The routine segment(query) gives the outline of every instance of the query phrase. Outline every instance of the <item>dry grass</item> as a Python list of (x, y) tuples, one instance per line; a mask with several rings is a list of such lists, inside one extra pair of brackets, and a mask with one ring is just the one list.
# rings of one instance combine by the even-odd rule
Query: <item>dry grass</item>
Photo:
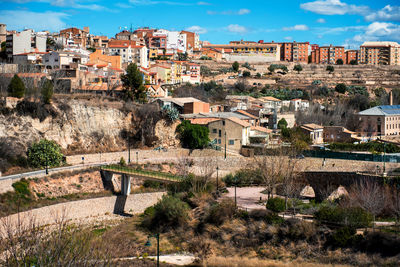
[(208, 259), (207, 264), (210, 267), (239, 267), (243, 266), (250, 267), (289, 267), (287, 266), (294, 267), (310, 267), (333, 266), (338, 267), (351, 266), (349, 265), (342, 265), (320, 264), (308, 262), (296, 261), (285, 262), (274, 260), (267, 260), (255, 258), (230, 257), (212, 257)]

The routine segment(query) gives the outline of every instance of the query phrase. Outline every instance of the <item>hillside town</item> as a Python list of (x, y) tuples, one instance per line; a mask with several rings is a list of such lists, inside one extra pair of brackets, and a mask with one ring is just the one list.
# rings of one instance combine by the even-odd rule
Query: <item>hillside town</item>
[[(250, 30), (234, 23), (215, 32), (230, 31), (233, 40), (223, 43), (202, 39), (207, 31), (198, 26), (177, 28), (170, 27), (121, 27), (111, 35), (100, 34), (100, 27), (51, 27), (38, 31), (38, 27), (13, 28), (0, 18), (0, 266), (255, 266), (398, 266), (400, 258), (400, 49), (399, 38), (371, 38), (366, 34), (345, 45), (327, 44), (322, 35), (312, 41), (296, 41), (290, 36), (274, 41), (259, 40), (247, 41)], [(160, 4), (179, 8), (188, 6), (209, 7), (209, 2), (185, 3), (157, 1), (129, 1), (129, 5), (117, 2), (118, 7), (152, 8)], [(109, 9), (90, 1), (69, 1), (73, 8), (94, 11)], [(350, 9), (346, 14), (361, 15), (354, 7), (337, 0), (312, 1), (316, 5), (328, 4)], [(251, 13), (248, 9), (206, 12), (210, 16), (242, 16)], [(66, 8), (66, 1), (34, 1), (33, 5)], [(271, 39), (276, 29), (251, 31), (264, 39)], [(400, 8), (388, 5), (382, 10), (389, 12)], [(307, 25), (295, 25), (293, 29), (308, 30)], [(319, 18), (315, 23), (324, 24), (326, 19)], [(282, 27), (283, 32), (292, 31), (290, 27)]]

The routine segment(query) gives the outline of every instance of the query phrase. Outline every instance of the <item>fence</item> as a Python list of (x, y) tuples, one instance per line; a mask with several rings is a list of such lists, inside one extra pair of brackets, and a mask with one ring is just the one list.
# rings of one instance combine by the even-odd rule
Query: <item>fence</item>
[(379, 155), (375, 154), (344, 152), (338, 152), (326, 150), (327, 151), (321, 150), (307, 150), (309, 151), (304, 151), (304, 155), (309, 157), (324, 158), (336, 159), (351, 160), (364, 161), (379, 162), (383, 162), (400, 163), (400, 156), (387, 154), (385, 155), (381, 154)]

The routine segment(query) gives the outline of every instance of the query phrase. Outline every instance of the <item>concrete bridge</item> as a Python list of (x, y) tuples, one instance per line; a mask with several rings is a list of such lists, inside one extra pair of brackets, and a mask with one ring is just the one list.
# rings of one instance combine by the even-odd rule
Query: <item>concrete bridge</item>
[(181, 181), (183, 179), (181, 177), (166, 173), (136, 169), (131, 167), (126, 166), (114, 165), (108, 165), (100, 167), (100, 172), (104, 187), (104, 189), (114, 192), (116, 191), (114, 187), (115, 175), (121, 175), (121, 191), (117, 198), (114, 209), (114, 213), (119, 214), (124, 214), (124, 209), (127, 197), (130, 195), (131, 187), (131, 178), (146, 180), (150, 180), (158, 182), (167, 183), (176, 183)]

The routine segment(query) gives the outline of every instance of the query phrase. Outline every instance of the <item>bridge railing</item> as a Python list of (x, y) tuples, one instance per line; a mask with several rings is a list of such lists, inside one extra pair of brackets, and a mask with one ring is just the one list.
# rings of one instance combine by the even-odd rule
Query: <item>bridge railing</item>
[(104, 165), (100, 167), (103, 170), (113, 171), (130, 174), (135, 174), (145, 176), (152, 178), (157, 178), (165, 180), (181, 181), (182, 177), (167, 173), (165, 173), (154, 171), (140, 169), (127, 166), (115, 165)]

